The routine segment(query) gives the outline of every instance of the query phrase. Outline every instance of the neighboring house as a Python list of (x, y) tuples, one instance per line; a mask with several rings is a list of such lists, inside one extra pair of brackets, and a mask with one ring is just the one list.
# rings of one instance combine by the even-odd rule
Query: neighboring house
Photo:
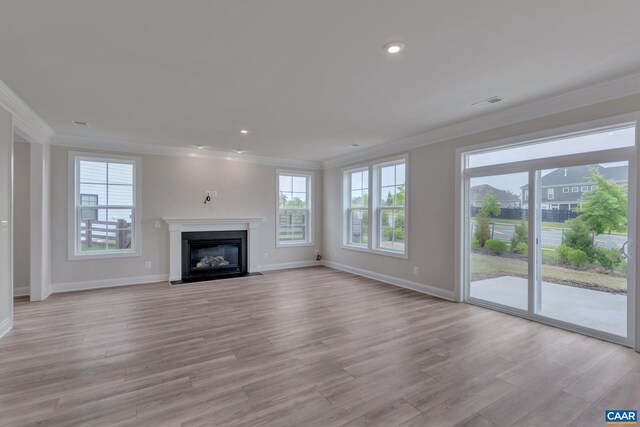
[(521, 204), (519, 196), (508, 191), (498, 189), (486, 184), (471, 187), (471, 194), (470, 202), (472, 207), (481, 207), (484, 199), (487, 194), (492, 193), (495, 195), (497, 200), (502, 208), (519, 208)]
[[(586, 165), (566, 168), (559, 168), (543, 176), (541, 182), (541, 208), (549, 210), (557, 209), (560, 210), (572, 210), (580, 206), (580, 200), (583, 194), (596, 188), (595, 183), (590, 181), (591, 169), (595, 168), (608, 180), (613, 180), (617, 183), (626, 184), (628, 181), (628, 166), (604, 167), (600, 165)], [(529, 190), (529, 185), (521, 186), (522, 192), (521, 196), (523, 208), (528, 208)]]

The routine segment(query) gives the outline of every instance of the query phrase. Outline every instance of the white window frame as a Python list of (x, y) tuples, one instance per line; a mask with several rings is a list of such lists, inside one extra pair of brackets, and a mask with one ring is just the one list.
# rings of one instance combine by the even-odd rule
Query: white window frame
[[(276, 248), (299, 247), (314, 246), (314, 205), (313, 201), (314, 197), (313, 188), (314, 173), (307, 171), (291, 170), (277, 169), (276, 174), (276, 195), (275, 230), (276, 228), (275, 236)], [(303, 241), (280, 241), (280, 175), (289, 176), (303, 177), (307, 178), (307, 187), (306, 191), (308, 216), (307, 221), (307, 239)]]
[[(636, 147), (625, 147), (603, 151), (610, 152), (616, 151), (616, 155), (607, 155), (607, 161), (629, 161), (629, 206), (636, 206), (636, 187), (637, 177), (636, 166), (640, 159), (640, 131), (640, 113), (632, 113), (536, 132), (456, 149), (456, 225), (455, 242), (456, 258), (454, 300), (461, 302), (466, 301), (466, 284), (469, 272), (469, 261), (467, 239), (468, 202), (466, 200), (467, 185), (466, 180), (466, 155), (473, 152), (490, 148), (497, 149), (518, 144), (531, 144), (538, 141), (558, 139), (577, 133), (586, 133), (632, 125), (636, 126)], [(628, 340), (619, 340), (617, 336), (534, 314), (530, 315), (516, 309), (502, 309), (496, 304), (484, 304), (493, 309), (566, 329), (589, 336), (634, 347), (636, 352), (640, 352), (640, 328), (634, 326), (639, 323), (640, 313), (640, 292), (636, 292), (636, 278), (640, 273), (640, 264), (636, 264), (636, 224), (640, 224), (640, 209), (635, 209), (635, 216), (632, 210), (629, 219), (629, 246), (627, 250), (630, 254), (628, 274)], [(596, 151), (569, 156), (558, 162), (558, 167), (575, 166), (602, 162), (601, 153)], [(529, 162), (528, 169), (535, 170), (547, 169), (554, 166), (543, 160)], [(521, 172), (523, 162), (511, 163), (508, 168), (502, 168), (499, 172), (506, 173)], [(529, 277), (534, 277), (535, 264), (529, 261)], [(535, 302), (534, 296), (529, 292), (529, 310)], [(529, 233), (530, 242), (540, 237)], [(533, 219), (534, 211), (530, 210), (529, 220)], [(529, 258), (533, 257), (536, 251), (529, 251)], [(489, 167), (484, 172), (488, 173), (493, 168)], [(530, 179), (531, 186), (536, 183)]]
[[(410, 187), (409, 178), (410, 174), (409, 167), (409, 157), (407, 153), (342, 169), (342, 193), (341, 197), (342, 203), (342, 249), (358, 251), (387, 256), (408, 259), (409, 255), (409, 195)], [(405, 244), (403, 252), (379, 247), (379, 236), (381, 231), (379, 215), (380, 206), (380, 185), (379, 168), (401, 163), (405, 164), (405, 203), (404, 207), (405, 215)], [(353, 172), (368, 171), (369, 183), (368, 187), (369, 199), (368, 208), (369, 224), (367, 245), (355, 245), (349, 243), (349, 224), (348, 217), (350, 206), (350, 176)]]
[[(68, 260), (85, 260), (115, 258), (136, 257), (141, 256), (142, 242), (142, 227), (141, 223), (142, 213), (141, 192), (140, 188), (141, 182), (141, 157), (70, 151), (68, 157), (68, 234)], [(96, 161), (133, 164), (134, 169), (133, 180), (132, 233), (132, 244), (130, 249), (101, 251), (88, 253), (79, 251), (80, 233), (80, 223), (78, 219), (80, 193), (78, 167), (80, 161)]]
[[(342, 199), (343, 201), (343, 216), (343, 248), (358, 250), (368, 250), (371, 239), (371, 196), (371, 172), (369, 166), (363, 166), (347, 169), (343, 169), (342, 175), (343, 183)], [(351, 195), (352, 191), (351, 182), (351, 175), (360, 172), (368, 172), (367, 187), (368, 199), (369, 201), (366, 207), (362, 208), (356, 208), (359, 210), (366, 210), (367, 212), (369, 224), (367, 234), (367, 244), (362, 244), (350, 243), (351, 231), (351, 224), (350, 217), (352, 208), (351, 205)]]
[(563, 187), (563, 193), (570, 193), (570, 188), (568, 187)]
[(555, 194), (555, 189), (553, 188), (548, 188), (547, 191), (547, 200), (554, 200)]
[(579, 187), (572, 187), (571, 190), (572, 193), (578, 193), (579, 191)]
[(598, 185), (591, 185), (590, 190), (591, 188), (591, 192), (592, 191), (598, 188)]
[(588, 192), (589, 190), (589, 186), (581, 186), (580, 191), (583, 192)]

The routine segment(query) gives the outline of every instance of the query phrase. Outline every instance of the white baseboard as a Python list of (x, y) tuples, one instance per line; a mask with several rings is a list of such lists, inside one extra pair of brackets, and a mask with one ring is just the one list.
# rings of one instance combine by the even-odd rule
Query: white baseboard
[(95, 289), (112, 287), (132, 285), (159, 282), (168, 281), (170, 275), (166, 274), (156, 275), (140, 276), (108, 279), (76, 282), (54, 283), (51, 286), (52, 293), (70, 292), (74, 291)]
[(12, 318), (7, 318), (7, 319), (0, 323), (0, 338), (4, 336), (6, 334), (11, 330), (13, 325), (13, 321)]
[(258, 271), (268, 271), (299, 268), (314, 266), (322, 265), (324, 264), (320, 261), (311, 260), (313, 261), (299, 261), (273, 264), (259, 265), (257, 268)]
[(327, 260), (323, 263), (328, 267), (347, 272), (366, 277), (397, 286), (419, 292), (455, 302), (454, 291), (446, 290), (396, 277), (346, 265)]
[(30, 285), (22, 286), (24, 285), (20, 285), (18, 286), (14, 286), (14, 297), (19, 296), (29, 296), (30, 294)]

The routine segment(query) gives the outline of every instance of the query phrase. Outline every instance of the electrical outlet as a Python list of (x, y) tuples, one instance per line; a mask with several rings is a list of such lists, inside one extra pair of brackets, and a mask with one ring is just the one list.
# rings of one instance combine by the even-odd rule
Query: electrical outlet
[(210, 194), (212, 198), (217, 198), (218, 196), (218, 191), (216, 190), (212, 190), (214, 191), (210, 191)]
[(420, 274), (419, 271), (419, 267), (415, 266), (413, 269), (413, 273), (414, 275), (418, 275)]
[(316, 256), (320, 254), (320, 253), (319, 249), (315, 249), (314, 251), (314, 255), (316, 255)]
[(161, 222), (160, 220), (156, 220), (154, 223), (154, 227), (157, 229), (160, 229), (161, 227)]
[(151, 261), (146, 261), (145, 264), (145, 269), (151, 269), (151, 265), (152, 265)]

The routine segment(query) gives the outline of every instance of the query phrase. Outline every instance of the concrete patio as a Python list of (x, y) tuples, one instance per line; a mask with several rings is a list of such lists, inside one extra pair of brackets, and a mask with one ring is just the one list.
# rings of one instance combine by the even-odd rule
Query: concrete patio
[[(541, 309), (540, 315), (609, 333), (621, 336), (627, 336), (627, 296), (543, 282), (541, 290)], [(472, 297), (524, 310), (527, 310), (527, 279), (509, 276), (495, 278), (471, 282), (470, 293)]]

